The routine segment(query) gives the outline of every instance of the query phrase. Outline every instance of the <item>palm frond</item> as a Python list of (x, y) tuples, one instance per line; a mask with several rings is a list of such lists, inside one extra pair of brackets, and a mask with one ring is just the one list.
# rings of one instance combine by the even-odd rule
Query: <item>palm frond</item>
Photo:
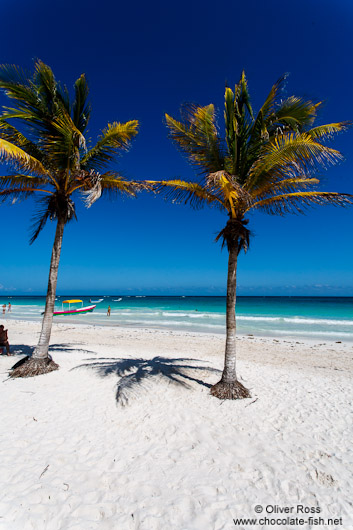
[(231, 160), (231, 166), (229, 169), (230, 171), (237, 166), (237, 126), (234, 105), (234, 94), (232, 90), (228, 87), (226, 87), (224, 96), (225, 104), (224, 118), (225, 122), (225, 129), (226, 141), (228, 149), (228, 155)]
[(263, 143), (269, 139), (269, 134), (268, 127), (271, 123), (270, 117), (274, 117), (276, 109), (280, 106), (279, 99), (284, 87), (288, 74), (288, 72), (278, 79), (276, 83), (272, 87), (270, 92), (253, 122), (249, 136), (249, 144), (248, 155), (250, 164), (249, 168), (256, 158)]
[(80, 132), (84, 132), (87, 126), (90, 116), (91, 109), (90, 105), (87, 100), (89, 92), (88, 86), (85, 75), (83, 74), (75, 81), (75, 98), (73, 106), (73, 121), (75, 125)]
[(25, 189), (29, 188), (34, 189), (39, 188), (43, 188), (47, 183), (43, 181), (43, 177), (38, 177), (33, 175), (19, 174), (14, 174), (12, 175), (4, 175), (0, 176), (0, 190), (9, 189), (13, 187), (20, 189), (21, 188)]
[(247, 111), (250, 117), (253, 118), (253, 111), (251, 106), (247, 80), (245, 75), (245, 71), (242, 71), (241, 77), (238, 84), (235, 87), (234, 97), (235, 107), (238, 116), (245, 115), (245, 111)]
[(43, 166), (40, 161), (26, 153), (24, 150), (11, 143), (6, 140), (0, 138), (0, 159), (9, 164), (19, 168), (23, 170), (31, 172), (46, 178), (47, 180), (49, 177), (48, 173)]
[(283, 192), (288, 192), (303, 191), (307, 190), (320, 183), (319, 179), (315, 178), (304, 178), (299, 176), (297, 177), (285, 178), (279, 181), (277, 178), (271, 179), (270, 176), (266, 182), (260, 187), (251, 189), (250, 194), (252, 198), (257, 200), (266, 198), (271, 197), (276, 193)]
[(42, 162), (45, 156), (45, 155), (35, 143), (30, 140), (26, 137), (12, 125), (0, 119), (0, 137), (17, 146), (24, 150), (28, 154), (33, 157)]
[(123, 196), (136, 197), (137, 193), (146, 190), (150, 190), (153, 188), (147, 182), (143, 181), (126, 180), (123, 176), (116, 172), (111, 171), (101, 174), (91, 171), (86, 174), (81, 190), (86, 206), (89, 207), (104, 194), (110, 198), (113, 199), (119, 196)]
[(322, 103), (314, 103), (309, 100), (305, 100), (299, 97), (291, 96), (282, 102), (272, 115), (267, 117), (267, 128), (270, 135), (287, 129), (294, 131), (303, 132), (313, 124), (317, 116), (317, 111), (321, 104)]
[(86, 169), (100, 169), (105, 168), (108, 163), (115, 158), (120, 151), (127, 151), (133, 138), (137, 135), (139, 124), (137, 120), (132, 120), (125, 123), (119, 123), (115, 122), (107, 126), (103, 131), (98, 141), (94, 147), (88, 151), (86, 155), (82, 158), (81, 165)]
[[(34, 65), (36, 71), (33, 77), (27, 75), (15, 66), (9, 65), (0, 65), (0, 86), (8, 97), (16, 102), (16, 108), (4, 107), (2, 118), (7, 120), (15, 118), (19, 119), (28, 127), (33, 131), (45, 129), (47, 119), (55, 113), (57, 94), (57, 88), (53, 82), (53, 77), (50, 68), (39, 61)], [(42, 69), (42, 77), (40, 72)], [(54, 91), (50, 94), (50, 90)]]
[[(16, 119), (21, 120), (30, 131), (32, 136), (40, 139), (40, 143), (43, 148), (46, 144), (49, 137), (53, 138), (57, 135), (57, 131), (54, 126), (55, 122), (62, 121), (65, 114), (70, 117), (70, 104), (67, 89), (61, 89), (60, 84), (56, 82), (53, 72), (49, 66), (38, 60), (35, 64), (35, 71), (32, 78), (22, 79), (17, 79), (10, 67), (10, 75), (6, 67), (2, 77), (0, 65), (0, 88), (3, 88), (8, 96), (12, 99), (16, 101), (16, 108), (4, 107), (2, 115), (2, 121), (12, 119)], [(82, 134), (78, 131), (78, 137)], [(81, 144), (83, 140), (81, 137)]]
[(252, 206), (253, 209), (260, 209), (272, 215), (283, 215), (286, 213), (303, 213), (306, 208), (311, 206), (320, 205), (349, 206), (353, 204), (353, 195), (333, 192), (326, 192), (312, 191), (310, 192), (298, 192), (279, 195), (255, 202)]
[(45, 152), (50, 154), (51, 162), (55, 165), (57, 169), (70, 169), (77, 170), (79, 163), (79, 149), (86, 150), (86, 144), (85, 137), (74, 124), (70, 116), (64, 108), (58, 108), (56, 114), (56, 118), (50, 122), (51, 132), (45, 135), (41, 143)]
[(78, 178), (73, 184), (73, 188), (69, 190), (70, 195), (76, 190), (80, 189), (86, 207), (91, 207), (93, 203), (97, 201), (101, 197), (102, 191), (102, 176), (97, 172), (91, 170), (88, 172), (82, 171), (82, 177), (79, 184), (77, 182)]
[(225, 97), (225, 120), (226, 140), (228, 148), (228, 152), (225, 158), (224, 169), (229, 173), (237, 175), (239, 182), (242, 182), (246, 173), (249, 159), (248, 154), (249, 138), (251, 131), (253, 120), (253, 113), (250, 101), (246, 77), (243, 71), (239, 82), (235, 87), (234, 93), (228, 88), (226, 88)]
[(35, 64), (35, 69), (33, 79), (33, 84), (41, 101), (41, 109), (43, 113), (43, 117), (45, 116), (50, 119), (56, 116), (57, 110), (61, 109), (66, 111), (66, 113), (70, 114), (71, 108), (68, 91), (66, 87), (62, 88), (60, 84), (56, 80), (52, 69), (42, 61), (38, 59)]
[(176, 120), (167, 114), (165, 116), (170, 138), (174, 141), (178, 148), (185, 154), (192, 165), (203, 174), (220, 170), (224, 165), (224, 159), (222, 143), (217, 131), (215, 111), (213, 104), (202, 107), (192, 104), (188, 104), (182, 106), (181, 113), (183, 121)]
[(30, 244), (33, 244), (41, 232), (44, 228), (50, 216), (50, 213), (47, 207), (43, 207), (41, 208), (37, 206), (36, 214), (32, 218), (32, 223), (30, 229)]
[(214, 206), (222, 210), (223, 211), (228, 209), (222, 199), (208, 191), (205, 187), (197, 183), (184, 181), (176, 179), (173, 179), (168, 181), (147, 181), (147, 183), (151, 185), (154, 191), (174, 203), (181, 204), (179, 203), (189, 204), (196, 209), (200, 209), (206, 204)]
[(352, 127), (352, 121), (343, 121), (345, 122), (340, 122), (323, 125), (318, 126), (311, 129), (305, 133), (315, 140), (320, 140), (331, 139), (335, 135), (339, 133), (347, 130)]
[(319, 168), (326, 168), (344, 159), (339, 151), (332, 149), (317, 142), (306, 133), (299, 134), (291, 133), (279, 136), (265, 146), (262, 151), (262, 154), (253, 165), (250, 171), (246, 184), (248, 190), (261, 186), (268, 180), (270, 174), (273, 179), (276, 174), (278, 179), (283, 178), (282, 175), (286, 174), (292, 177), (299, 176), (305, 176), (313, 173)]
[(56, 109), (56, 98), (58, 87), (53, 72), (49, 66), (44, 63), (40, 60), (37, 60), (35, 64), (34, 71), (34, 82), (38, 92), (38, 95), (41, 100), (43, 109), (47, 109), (50, 115), (54, 114)]
[(15, 187), (0, 189), (0, 202), (2, 203), (10, 201), (13, 205), (16, 202), (26, 199), (30, 196), (39, 191), (35, 188), (21, 186), (19, 187)]
[(286, 74), (282, 75), (272, 87), (270, 92), (261, 108), (257, 117), (254, 122), (255, 126), (259, 118), (259, 115), (261, 115), (261, 120), (266, 121), (276, 110), (279, 104), (279, 97), (282, 92), (289, 74), (285, 73)]
[(62, 87), (61, 87), (60, 83), (57, 83), (57, 90), (56, 97), (60, 103), (63, 108), (65, 108), (66, 112), (70, 115), (71, 115), (72, 106), (71, 105), (69, 92), (66, 86)]
[(34, 90), (30, 80), (30, 75), (17, 66), (13, 65), (4, 64), (0, 66), (0, 87), (4, 90), (6, 95), (11, 99), (15, 100), (20, 103), (21, 108), (36, 108), (38, 104), (38, 96)]

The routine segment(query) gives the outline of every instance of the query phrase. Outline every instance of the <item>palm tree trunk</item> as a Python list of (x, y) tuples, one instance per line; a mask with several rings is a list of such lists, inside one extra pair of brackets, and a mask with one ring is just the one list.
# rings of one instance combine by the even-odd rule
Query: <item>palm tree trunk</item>
[(45, 309), (42, 323), (42, 327), (38, 344), (34, 352), (33, 357), (35, 359), (43, 359), (48, 358), (48, 352), (51, 333), (56, 292), (59, 264), (64, 230), (65, 222), (60, 218), (57, 223), (56, 232), (52, 252), (49, 275)]
[(211, 394), (221, 399), (234, 399), (250, 397), (249, 391), (237, 380), (236, 373), (236, 315), (235, 311), (236, 297), (236, 279), (238, 248), (238, 244), (235, 242), (229, 245), (229, 249), (227, 288), (226, 317), (226, 336), (225, 359), (224, 368), (221, 380), (211, 388)]
[(40, 336), (37, 346), (31, 358), (26, 358), (15, 364), (10, 377), (28, 377), (45, 373), (58, 369), (59, 367), (51, 358), (48, 353), (50, 339), (51, 333), (55, 301), (58, 272), (65, 222), (64, 220), (59, 218), (57, 224), (51, 259), (45, 308)]

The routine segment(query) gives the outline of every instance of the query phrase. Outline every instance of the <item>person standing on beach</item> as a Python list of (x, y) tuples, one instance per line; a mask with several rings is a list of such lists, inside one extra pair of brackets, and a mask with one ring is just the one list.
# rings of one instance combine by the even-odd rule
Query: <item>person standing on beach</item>
[(107, 311), (107, 316), (111, 317), (110, 316), (111, 312), (111, 308), (109, 304)]
[(10, 356), (10, 347), (8, 339), (8, 331), (4, 329), (4, 325), (0, 325), (0, 348), (5, 347), (6, 349), (7, 356)]
[(6, 304), (3, 304), (2, 308), (3, 310), (3, 316), (5, 314), (6, 310)]
[(11, 312), (11, 304), (9, 301), (8, 308), (8, 312)]

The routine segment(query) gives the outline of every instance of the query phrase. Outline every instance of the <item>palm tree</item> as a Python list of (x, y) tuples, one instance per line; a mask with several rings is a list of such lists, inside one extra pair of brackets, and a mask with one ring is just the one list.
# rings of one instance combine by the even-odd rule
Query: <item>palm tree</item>
[(31, 358), (13, 370), (12, 377), (36, 375), (57, 369), (58, 365), (54, 363), (48, 353), (51, 332), (59, 262), (64, 230), (67, 223), (76, 218), (74, 197), (79, 194), (89, 205), (104, 192), (133, 196), (143, 187), (142, 183), (127, 181), (117, 171), (107, 171), (107, 167), (118, 153), (128, 149), (131, 141), (138, 131), (138, 122), (134, 120), (123, 123), (109, 123), (102, 132), (96, 144), (88, 149), (85, 135), (90, 117), (91, 109), (88, 99), (88, 87), (84, 73), (74, 84), (74, 97), (71, 103), (66, 87), (62, 88), (56, 80), (50, 67), (38, 60), (35, 64), (33, 75), (28, 75), (16, 66), (0, 65), (0, 87), (12, 101), (13, 107), (4, 107), (0, 119), (0, 157), (9, 169), (8, 174), (0, 177), (0, 199), (14, 201), (34, 196), (37, 201), (37, 208), (32, 228), (31, 244), (35, 241), (48, 219), (56, 222), (56, 229), (51, 259), (45, 309), (39, 341)]
[(181, 122), (166, 114), (167, 127), (171, 138), (199, 173), (201, 178), (198, 182), (187, 182), (180, 180), (154, 182), (154, 188), (175, 202), (182, 201), (196, 208), (206, 204), (217, 207), (228, 215), (228, 221), (215, 240), (222, 240), (229, 252), (227, 285), (225, 362), (221, 380), (211, 388), (211, 394), (222, 399), (232, 399), (250, 397), (249, 391), (237, 380), (236, 367), (236, 271), (239, 252), (248, 248), (250, 236), (247, 216), (249, 212), (257, 210), (276, 215), (283, 215), (288, 212), (302, 212), (305, 207), (319, 204), (346, 205), (352, 203), (348, 195), (317, 190), (319, 179), (312, 174), (343, 159), (341, 154), (322, 142), (351, 125), (347, 121), (313, 127), (320, 105), (294, 96), (280, 100), (285, 75), (273, 86), (265, 102), (255, 117), (251, 106), (246, 77), (243, 72), (234, 92), (228, 87), (225, 91), (225, 138), (221, 137), (218, 131), (214, 106), (185, 105), (181, 110), (182, 118)]

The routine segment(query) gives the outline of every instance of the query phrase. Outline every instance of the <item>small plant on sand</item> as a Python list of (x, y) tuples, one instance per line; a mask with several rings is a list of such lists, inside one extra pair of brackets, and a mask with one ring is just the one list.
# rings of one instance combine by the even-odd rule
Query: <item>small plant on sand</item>
[(88, 148), (85, 136), (91, 112), (85, 75), (81, 75), (74, 84), (74, 100), (70, 101), (68, 91), (57, 82), (51, 69), (41, 61), (36, 61), (33, 75), (28, 75), (16, 66), (0, 65), (0, 88), (12, 102), (12, 108), (4, 107), (0, 119), (0, 156), (8, 170), (8, 175), (0, 177), (0, 200), (14, 201), (35, 196), (38, 206), (34, 220), (31, 244), (35, 241), (48, 219), (57, 223), (51, 259), (45, 309), (39, 341), (32, 356), (12, 370), (12, 377), (32, 376), (48, 372), (58, 368), (48, 353), (52, 324), (59, 262), (65, 225), (76, 217), (74, 200), (79, 195), (90, 204), (104, 192), (133, 196), (144, 186), (140, 183), (125, 180), (116, 171), (107, 171), (107, 166), (120, 152), (128, 149), (133, 138), (138, 133), (138, 122), (134, 120), (123, 123), (110, 123), (102, 132), (96, 144)]
[(250, 236), (247, 215), (256, 210), (270, 214), (283, 215), (289, 212), (302, 212), (305, 207), (324, 204), (345, 205), (352, 203), (349, 195), (318, 190), (319, 179), (312, 176), (318, 171), (342, 160), (342, 154), (323, 143), (336, 133), (344, 131), (351, 123), (345, 122), (314, 126), (320, 104), (292, 96), (282, 100), (282, 88), (285, 76), (274, 85), (259, 112), (255, 116), (251, 106), (246, 77), (243, 72), (234, 92), (229, 88), (225, 88), (225, 130), (224, 139), (220, 135), (216, 124), (215, 107), (211, 104), (206, 106), (186, 105), (181, 108), (181, 122), (166, 114), (167, 126), (171, 137), (201, 176), (199, 182), (189, 182), (178, 180), (155, 182), (154, 187), (172, 201), (190, 203), (194, 208), (207, 204), (217, 207), (228, 215), (228, 221), (215, 240), (221, 240), (229, 252), (227, 285), (225, 362), (221, 380), (211, 388), (211, 394), (222, 399), (233, 399), (250, 397), (249, 391), (238, 381), (236, 371), (236, 279), (237, 261), (240, 251), (248, 248)]

